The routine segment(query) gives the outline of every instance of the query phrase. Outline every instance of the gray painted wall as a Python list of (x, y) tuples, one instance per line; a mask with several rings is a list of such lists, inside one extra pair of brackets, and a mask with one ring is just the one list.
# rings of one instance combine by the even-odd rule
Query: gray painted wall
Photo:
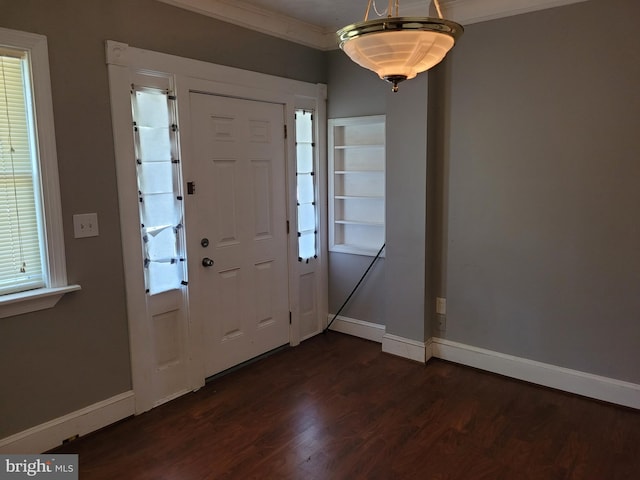
[[(329, 117), (387, 114), (388, 124), (401, 133), (388, 139), (396, 157), (387, 192), (395, 216), (402, 205), (415, 205), (404, 219), (387, 217), (390, 250), (346, 315), (386, 324), (390, 333), (422, 341), (429, 333), (433, 299), (437, 293), (448, 297), (447, 332), (438, 334), (448, 339), (571, 368), (640, 383), (640, 213), (638, 119), (640, 115), (640, 33), (636, 27), (640, 6), (636, 0), (598, 0), (471, 26), (444, 65), (401, 86), (399, 96), (393, 96), (385, 83), (343, 58), (341, 51), (326, 54), (186, 12), (152, 0), (20, 0), (0, 0), (0, 26), (48, 35), (69, 278), (84, 289), (67, 296), (52, 310), (0, 320), (0, 375), (5, 385), (0, 396), (0, 438), (130, 389), (129, 357), (116, 188), (104, 48), (106, 38), (140, 47), (301, 80), (329, 83)], [(355, 283), (368, 263), (368, 257), (335, 254), (330, 257), (331, 308), (342, 303), (342, 289)], [(98, 212), (101, 237), (76, 240), (72, 238), (72, 214)], [(424, 235), (426, 214), (429, 236)]]
[[(330, 118), (385, 114), (387, 123), (386, 194), (386, 258), (377, 263), (342, 313), (345, 316), (385, 325), (388, 333), (420, 341), (429, 336), (430, 326), (425, 324), (426, 254), (426, 169), (428, 76), (424, 75), (401, 85), (399, 93), (391, 94), (390, 85), (380, 80), (375, 74), (357, 66), (341, 51), (329, 53), (329, 95), (328, 110)], [(329, 311), (335, 313), (368, 266), (373, 257), (331, 253), (329, 267)]]
[[(341, 51), (337, 50), (328, 53), (328, 89), (329, 95), (327, 107), (329, 118), (335, 118), (377, 115), (384, 114), (386, 109), (386, 93), (389, 87), (373, 73), (357, 66)], [(380, 258), (372, 268), (364, 281), (340, 314), (344, 316), (379, 324), (385, 324), (385, 260)], [(330, 252), (328, 277), (329, 291), (329, 312), (335, 314), (349, 295), (371, 262), (373, 257)]]
[[(326, 82), (326, 54), (321, 52), (237, 27), (151, 0), (19, 0), (0, 0), (0, 26), (47, 35), (48, 39), (69, 282), (81, 284), (82, 290), (64, 297), (54, 309), (0, 320), (0, 376), (4, 384), (0, 396), (0, 434), (1, 438), (131, 389), (128, 337), (113, 146), (104, 41), (110, 38), (133, 46), (310, 82)], [(72, 214), (98, 212), (100, 237), (77, 240), (73, 238)]]
[(386, 316), (386, 333), (422, 342), (430, 336), (430, 326), (425, 312), (426, 284), (426, 243), (427, 121), (428, 75), (420, 75), (414, 79), (401, 84), (398, 93), (387, 92), (387, 117), (386, 222)]
[(583, 3), (470, 26), (444, 68), (437, 69), (442, 100), (439, 115), (445, 122), (441, 149), (447, 176), (444, 231), (446, 270), (433, 275), (445, 282), (448, 301), (447, 339), (543, 362), (640, 384), (640, 138), (638, 126), (640, 115), (640, 32), (637, 21), (640, 16), (640, 3), (635, 0), (594, 0)]
[[(640, 13), (640, 4), (634, 0), (592, 1), (469, 26), (448, 59), (429, 73), (401, 86), (400, 96), (409, 91), (414, 102), (384, 94), (384, 106), (375, 76), (350, 64), (339, 51), (331, 53), (329, 67), (329, 116), (344, 116), (385, 113), (391, 134), (388, 152), (409, 152), (414, 159), (408, 164), (389, 162), (387, 232), (408, 246), (412, 234), (427, 253), (413, 257), (425, 265), (423, 308), (425, 312), (424, 335), (417, 321), (419, 286), (401, 275), (407, 266), (419, 283), (421, 278), (407, 257), (393, 266), (388, 249), (384, 275), (361, 292), (352, 316), (368, 320), (384, 297), (385, 317), (371, 317), (386, 326), (389, 332), (419, 341), (431, 334), (470, 345), (640, 384), (640, 209), (640, 175), (638, 123), (640, 116), (640, 33), (635, 25)], [(331, 307), (342, 293), (338, 280), (364, 268), (351, 256), (331, 256)], [(415, 223), (394, 224), (403, 203), (424, 196), (427, 233), (423, 239)], [(436, 329), (435, 296), (448, 297), (447, 330)], [(418, 130), (428, 130), (427, 164), (418, 161), (425, 146)], [(428, 122), (421, 107), (427, 103), (419, 84), (428, 76)], [(404, 168), (416, 168), (413, 179), (408, 177)], [(410, 297), (410, 305), (399, 299), (402, 294)], [(421, 207), (407, 216), (418, 215)]]

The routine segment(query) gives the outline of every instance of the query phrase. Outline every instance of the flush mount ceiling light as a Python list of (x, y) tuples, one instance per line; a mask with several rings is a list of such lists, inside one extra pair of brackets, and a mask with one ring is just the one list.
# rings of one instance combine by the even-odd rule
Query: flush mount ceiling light
[(337, 32), (341, 49), (356, 63), (363, 67), (373, 71), (381, 78), (391, 83), (393, 92), (397, 92), (399, 82), (413, 78), (419, 73), (427, 70), (440, 62), (454, 45), (455, 41), (464, 31), (463, 27), (455, 22), (443, 19), (438, 0), (433, 0), (439, 18), (423, 17), (399, 17), (399, 0), (389, 0), (386, 17), (372, 20), (368, 19), (372, 5), (376, 11), (375, 0), (368, 0), (364, 21), (346, 26)]

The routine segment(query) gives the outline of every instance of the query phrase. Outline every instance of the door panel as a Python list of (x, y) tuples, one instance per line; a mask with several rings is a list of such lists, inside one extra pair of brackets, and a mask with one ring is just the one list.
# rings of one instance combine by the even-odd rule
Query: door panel
[(300, 334), (302, 338), (308, 337), (317, 333), (318, 329), (318, 309), (317, 292), (318, 276), (315, 270), (299, 275), (299, 297), (298, 301), (299, 311), (299, 322)]
[(152, 389), (153, 406), (161, 404), (189, 390), (188, 380), (188, 354), (186, 344), (188, 332), (187, 330), (188, 318), (184, 292), (180, 290), (173, 290), (152, 296), (147, 296), (148, 316), (148, 332), (150, 344), (150, 374)]
[(239, 244), (239, 239), (237, 229), (238, 223), (234, 192), (237, 188), (237, 162), (226, 160), (214, 160), (212, 171), (210, 172), (211, 178), (207, 179), (210, 183), (214, 191), (216, 204), (219, 210), (215, 216), (210, 220), (217, 223), (216, 228), (212, 230), (217, 233), (216, 240), (217, 248)]
[[(187, 222), (190, 252), (191, 271), (197, 270), (190, 283), (190, 307), (192, 315), (198, 315), (202, 325), (206, 376), (212, 375), (287, 343), (289, 339), (289, 328), (285, 174), (284, 111), (282, 105), (191, 92), (190, 102), (194, 174), (197, 187), (195, 194), (187, 200), (195, 202), (196, 217)], [(210, 267), (203, 267), (200, 257), (211, 258), (215, 263)], [(210, 239), (208, 247), (199, 246), (202, 238)]]

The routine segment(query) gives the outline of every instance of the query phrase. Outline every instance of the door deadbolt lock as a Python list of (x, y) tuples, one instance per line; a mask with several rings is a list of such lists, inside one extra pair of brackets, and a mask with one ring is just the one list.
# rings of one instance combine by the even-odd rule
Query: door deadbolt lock
[(209, 246), (209, 239), (207, 238), (202, 238), (201, 241), (201, 246), (205, 248)]
[(206, 257), (202, 259), (202, 265), (205, 267), (211, 267), (214, 265), (214, 261), (211, 259), (207, 257)]

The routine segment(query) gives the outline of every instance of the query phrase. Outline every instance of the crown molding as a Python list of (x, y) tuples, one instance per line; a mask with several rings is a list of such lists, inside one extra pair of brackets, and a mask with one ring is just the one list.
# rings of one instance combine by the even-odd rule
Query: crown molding
[[(241, 0), (158, 0), (158, 1), (224, 21), (303, 45), (325, 51), (337, 48), (337, 39), (334, 31), (330, 30), (252, 5)], [(443, 0), (442, 5), (446, 18), (465, 25), (576, 3), (583, 2), (588, 0)], [(400, 11), (403, 16), (425, 16), (425, 5), (410, 5)]]
[(469, 0), (451, 0), (445, 3), (445, 17), (450, 18), (455, 21), (465, 25), (506, 17), (527, 13), (540, 10), (562, 6), (570, 4), (583, 2), (588, 0), (482, 0), (481, 2)]
[(335, 33), (318, 26), (301, 21), (288, 16), (254, 6), (240, 0), (158, 0), (158, 1), (188, 10), (269, 35), (321, 50), (330, 50), (336, 48)]

